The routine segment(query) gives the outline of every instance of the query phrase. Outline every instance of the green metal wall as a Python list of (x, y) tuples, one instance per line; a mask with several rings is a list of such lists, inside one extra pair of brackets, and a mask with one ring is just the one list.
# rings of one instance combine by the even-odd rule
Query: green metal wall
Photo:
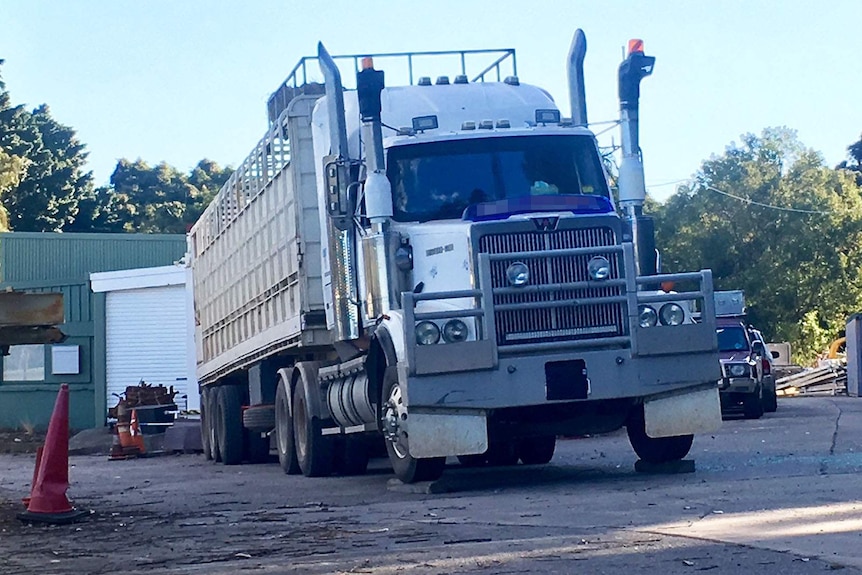
[(70, 425), (74, 430), (102, 426), (105, 419), (105, 296), (90, 292), (89, 273), (169, 265), (182, 258), (186, 248), (185, 235), (107, 234), (0, 233), (0, 288), (34, 292), (61, 292), (64, 296), (64, 323), (60, 328), (68, 337), (63, 345), (80, 345), (80, 373), (76, 375), (51, 375), (50, 346), (46, 346), (45, 382), (2, 382), (2, 358), (0, 358), (0, 428), (19, 428), (28, 424), (42, 429), (47, 426), (60, 383), (68, 383), (70, 387)]

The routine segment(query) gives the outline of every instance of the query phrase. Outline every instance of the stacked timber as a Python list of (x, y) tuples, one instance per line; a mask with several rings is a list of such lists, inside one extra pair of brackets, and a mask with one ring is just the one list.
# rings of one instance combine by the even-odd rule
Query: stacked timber
[(776, 382), (776, 390), (778, 395), (786, 396), (807, 395), (847, 395), (847, 372), (846, 365), (838, 363), (828, 363), (815, 368), (809, 368), (795, 374), (780, 378)]

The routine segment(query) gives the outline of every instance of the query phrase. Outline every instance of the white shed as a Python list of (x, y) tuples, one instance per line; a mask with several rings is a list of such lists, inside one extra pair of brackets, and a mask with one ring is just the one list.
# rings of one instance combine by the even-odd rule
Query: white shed
[(89, 277), (93, 293), (105, 292), (106, 328), (105, 333), (107, 409), (117, 404), (117, 396), (129, 385), (136, 385), (142, 380), (153, 386), (161, 385), (174, 388), (178, 405), (191, 410), (200, 410), (200, 402), (196, 377), (194, 331), (194, 316), (190, 270), (183, 265), (93, 273)]

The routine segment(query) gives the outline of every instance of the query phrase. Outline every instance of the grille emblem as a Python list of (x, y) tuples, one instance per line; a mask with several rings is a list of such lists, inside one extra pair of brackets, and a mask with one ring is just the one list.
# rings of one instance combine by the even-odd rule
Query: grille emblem
[(539, 231), (551, 231), (556, 230), (559, 219), (556, 215), (551, 217), (544, 217), (532, 218), (533, 223)]

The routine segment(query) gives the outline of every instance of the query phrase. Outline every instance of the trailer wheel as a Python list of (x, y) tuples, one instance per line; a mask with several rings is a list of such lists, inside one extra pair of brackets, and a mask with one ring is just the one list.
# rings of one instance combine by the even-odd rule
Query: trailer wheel
[(209, 399), (210, 392), (210, 388), (204, 388), (201, 392), (200, 410), (201, 414), (200, 418), (201, 434), (201, 441), (203, 453), (206, 460), (213, 460), (213, 452), (211, 446), (211, 432), (209, 422), (209, 409), (207, 404)]
[(293, 424), (290, 412), (289, 397), (289, 387), (285, 381), (280, 378), (277, 388), (275, 403), (275, 421), (276, 443), (280, 465), (286, 474), (296, 475), (301, 472), (297, 458), (294, 439)]
[(657, 438), (650, 437), (646, 434), (643, 407), (639, 406), (626, 425), (627, 433), (631, 444), (636, 454), (643, 460), (650, 463), (664, 463), (681, 459), (687, 455), (693, 442), (693, 435), (688, 435)]
[(518, 454), (520, 459), (525, 465), (546, 464), (550, 462), (554, 455), (556, 442), (556, 437), (552, 435), (548, 436), (533, 437), (522, 439), (518, 446)]
[(410, 455), (409, 450), (407, 424), (407, 411), (403, 401), (395, 367), (387, 367), (384, 374), (383, 387), (382, 427), (387, 438), (386, 447), (396, 477), (405, 483), (412, 483), (420, 481), (432, 481), (438, 479), (443, 473), (445, 466), (445, 457), (425, 458), (415, 458)]
[(332, 471), (333, 457), (333, 443), (330, 437), (324, 436), (321, 431), (322, 427), (319, 419), (314, 417), (309, 411), (305, 388), (302, 382), (298, 382), (295, 388), (293, 396), (293, 428), (297, 459), (303, 474), (307, 477), (317, 477), (330, 475)]
[(217, 414), (218, 444), (222, 462), (226, 465), (236, 465), (242, 463), (243, 453), (243, 435), (241, 405), (241, 391), (239, 387), (231, 385), (219, 388), (216, 398)]

